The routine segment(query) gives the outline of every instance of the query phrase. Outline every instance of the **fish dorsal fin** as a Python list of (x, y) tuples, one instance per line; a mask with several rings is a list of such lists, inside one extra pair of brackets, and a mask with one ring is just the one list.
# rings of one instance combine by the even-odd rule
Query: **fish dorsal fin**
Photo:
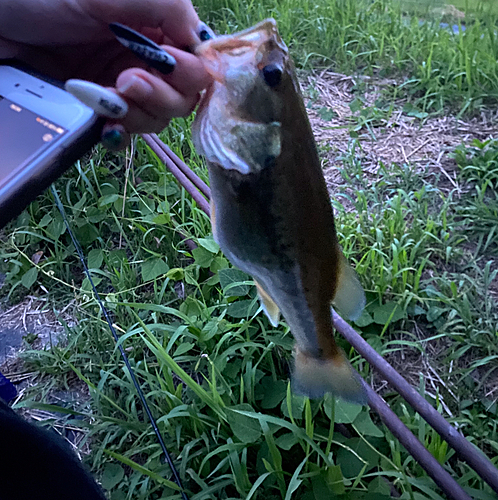
[(257, 290), (263, 310), (273, 326), (276, 327), (278, 326), (280, 317), (280, 310), (276, 304), (270, 296), (255, 279), (255, 283)]
[(342, 316), (349, 320), (355, 320), (359, 318), (366, 304), (366, 300), (364, 291), (360, 283), (356, 273), (349, 264), (342, 254), (339, 263), (338, 282), (335, 296), (333, 300), (334, 305)]

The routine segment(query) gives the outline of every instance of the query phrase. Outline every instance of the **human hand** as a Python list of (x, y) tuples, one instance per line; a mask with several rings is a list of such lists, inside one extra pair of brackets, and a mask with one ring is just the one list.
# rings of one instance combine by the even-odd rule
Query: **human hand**
[[(159, 132), (167, 125), (172, 117), (188, 115), (194, 109), (199, 97), (199, 92), (209, 84), (210, 78), (199, 59), (185, 50), (195, 47), (200, 41), (199, 34), (204, 28), (189, 0), (1, 0), (0, 5), (0, 58), (14, 57), (46, 75), (62, 80), (73, 78), (87, 80), (110, 87), (127, 101), (129, 109), (127, 115), (118, 122), (130, 133)], [(172, 73), (165, 76), (154, 70), (146, 71), (147, 65), (117, 42), (108, 27), (111, 22), (123, 23), (135, 29), (162, 46), (176, 59), (177, 65)]]

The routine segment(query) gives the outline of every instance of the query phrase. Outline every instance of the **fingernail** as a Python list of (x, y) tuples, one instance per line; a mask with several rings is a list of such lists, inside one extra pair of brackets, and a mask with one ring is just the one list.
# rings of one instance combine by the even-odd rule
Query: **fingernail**
[(97, 84), (83, 80), (71, 79), (66, 82), (65, 89), (82, 102), (91, 108), (100, 115), (111, 118), (122, 118), (128, 113), (128, 105), (122, 98), (115, 93)]
[(111, 149), (118, 148), (122, 144), (124, 139), (123, 134), (119, 130), (115, 129), (111, 129), (102, 135), (102, 142), (104, 146)]
[(145, 62), (151, 67), (166, 75), (172, 72), (176, 65), (176, 61), (174, 57), (150, 39), (126, 26), (119, 23), (111, 23), (109, 27), (119, 42), (124, 46), (130, 50), (139, 58)]
[[(131, 97), (137, 93), (141, 94), (150, 95), (153, 91), (153, 87), (146, 81), (144, 79), (132, 74), (125, 74), (117, 78), (117, 89), (120, 94), (124, 95), (128, 95)], [(132, 93), (129, 89), (133, 89)]]
[(215, 38), (215, 33), (206, 23), (202, 22), (198, 24), (198, 35), (201, 41), (203, 42), (213, 38)]
[(114, 151), (122, 149), (125, 147), (129, 136), (126, 133), (123, 126), (118, 124), (114, 124), (110, 125), (106, 125), (102, 134), (101, 141), (105, 148)]

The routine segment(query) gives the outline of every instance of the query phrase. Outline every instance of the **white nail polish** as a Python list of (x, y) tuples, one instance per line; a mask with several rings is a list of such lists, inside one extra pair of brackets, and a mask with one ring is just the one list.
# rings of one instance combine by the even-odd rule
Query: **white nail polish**
[(91, 108), (100, 115), (110, 118), (122, 118), (128, 113), (128, 105), (122, 98), (113, 92), (97, 84), (82, 80), (73, 79), (67, 81), (65, 85), (66, 90), (82, 102)]

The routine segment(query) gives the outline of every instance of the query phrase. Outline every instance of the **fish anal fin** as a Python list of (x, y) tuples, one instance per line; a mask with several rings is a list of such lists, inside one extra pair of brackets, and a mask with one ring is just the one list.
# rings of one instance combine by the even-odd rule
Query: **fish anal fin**
[(210, 218), (214, 240), (217, 242), (216, 221), (216, 214), (215, 205), (213, 199), (211, 199), (210, 204)]
[(340, 397), (346, 401), (356, 404), (367, 405), (367, 394), (364, 388), (360, 377), (350, 364), (342, 351), (338, 351), (337, 355), (329, 359), (319, 359), (308, 354), (296, 347), (294, 354), (294, 367), (292, 379), (292, 385), (294, 392), (313, 398), (321, 398), (327, 393)]
[(339, 262), (338, 281), (335, 295), (333, 301), (334, 305), (342, 316), (349, 320), (355, 320), (359, 318), (366, 304), (366, 300), (364, 291), (356, 273), (347, 261), (345, 257), (341, 254)]
[(263, 310), (273, 326), (276, 327), (278, 326), (280, 318), (280, 311), (277, 305), (266, 291), (262, 287), (255, 279), (255, 283), (260, 300)]

